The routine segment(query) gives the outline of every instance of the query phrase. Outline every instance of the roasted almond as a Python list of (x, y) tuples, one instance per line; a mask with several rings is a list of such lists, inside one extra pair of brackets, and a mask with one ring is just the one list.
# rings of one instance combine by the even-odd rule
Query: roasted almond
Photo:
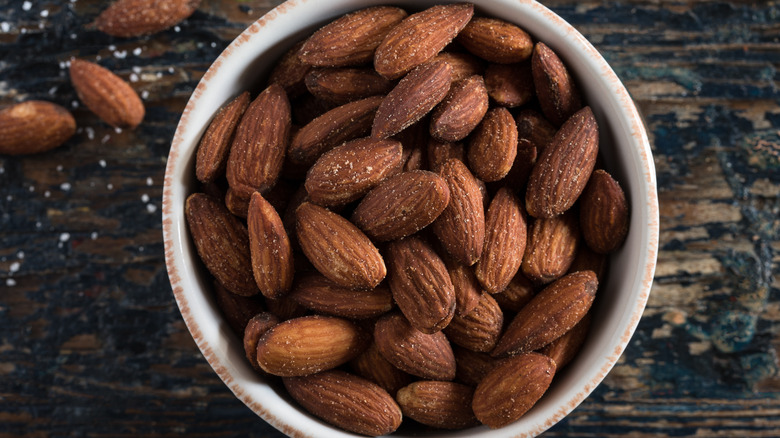
[(196, 157), (196, 178), (202, 182), (212, 182), (224, 175), (232, 141), (239, 122), (250, 101), (249, 92), (245, 91), (221, 108), (210, 123), (199, 144)]
[(456, 40), (470, 52), (490, 62), (505, 64), (517, 63), (526, 60), (531, 56), (534, 46), (531, 37), (518, 26), (503, 20), (487, 17), (475, 17), (463, 28)]
[(461, 429), (474, 426), (479, 424), (471, 408), (474, 389), (464, 384), (442, 381), (432, 381), (417, 381), (397, 391), (396, 399), (404, 415), (420, 423), (430, 426), (445, 429)]
[(312, 69), (311, 65), (302, 62), (298, 55), (299, 51), (303, 45), (305, 41), (299, 41), (286, 51), (272, 69), (269, 75), (268, 84), (276, 84), (281, 86), (285, 91), (289, 99), (293, 99), (302, 95), (307, 92), (306, 79), (307, 75)]
[(441, 141), (431, 137), (426, 149), (427, 165), (428, 169), (437, 173), (441, 172), (441, 168), (449, 159), (454, 158), (459, 160), (465, 163), (465, 148), (462, 142), (451, 142)]
[(588, 312), (575, 326), (560, 337), (556, 339), (546, 346), (539, 350), (539, 353), (546, 355), (555, 361), (556, 365), (556, 370), (560, 370), (570, 363), (580, 350), (587, 336), (590, 326), (592, 318), (592, 312)]
[(388, 392), (391, 396), (395, 396), (398, 390), (412, 382), (412, 376), (396, 367), (389, 362), (382, 356), (377, 347), (375, 342), (372, 342), (370, 346), (354, 359), (350, 363), (350, 367), (356, 374), (369, 380), (377, 384)]
[(437, 5), (410, 15), (390, 30), (376, 50), (374, 57), (374, 67), (377, 72), (389, 79), (397, 79), (435, 56), (455, 38), (473, 16), (474, 8), (472, 4), (462, 3), (457, 4)]
[(519, 139), (527, 139), (537, 150), (538, 157), (540, 156), (548, 144), (551, 142), (558, 129), (553, 125), (538, 111), (531, 109), (522, 109), (516, 114), (515, 119), (518, 130), (518, 135)]
[(199, 6), (201, 0), (169, 0), (165, 1), (153, 0), (117, 0), (99, 14), (93, 24), (100, 31), (116, 37), (135, 37), (157, 33), (172, 27), (190, 16)]
[(314, 68), (305, 76), (305, 85), (309, 92), (318, 98), (341, 105), (353, 101), (376, 95), (386, 95), (393, 87), (394, 83), (384, 78), (370, 68)]
[(72, 59), (70, 65), (70, 76), (71, 82), (80, 100), (99, 118), (113, 127), (133, 129), (141, 123), (145, 114), (145, 108), (139, 96), (127, 82), (109, 70), (97, 64), (84, 60)]
[(505, 289), (498, 293), (492, 295), (503, 310), (509, 312), (516, 312), (523, 308), (533, 297), (536, 292), (536, 287), (529, 279), (524, 276), (522, 272), (518, 272), (512, 279)]
[(466, 52), (452, 52), (444, 51), (435, 56), (433, 60), (441, 60), (447, 62), (452, 67), (451, 78), (452, 82), (455, 83), (474, 75), (483, 75), (485, 68), (484, 61)]
[(456, 365), (452, 349), (445, 335), (441, 332), (426, 334), (412, 327), (403, 315), (399, 313), (392, 312), (381, 317), (376, 323), (374, 331), (374, 339), (381, 355), (389, 362), (398, 368), (408, 373), (425, 379), (438, 380), (453, 380), (456, 370)]
[(496, 364), (500, 360), (494, 358), (488, 354), (474, 351), (457, 345), (453, 345), (453, 350), (456, 361), (456, 381), (461, 382), (475, 388), (484, 377)]
[(537, 159), (537, 149), (527, 138), (519, 138), (517, 146), (517, 153), (511, 169), (500, 183), (507, 186), (512, 187), (521, 188), (520, 193), (526, 187), (528, 179)]
[(269, 330), (276, 325), (281, 322), (279, 318), (268, 312), (261, 312), (250, 319), (246, 325), (243, 335), (243, 342), (245, 354), (253, 368), (259, 371), (263, 372), (257, 361), (257, 346), (260, 338)]
[(602, 281), (606, 273), (608, 266), (608, 259), (606, 255), (596, 253), (587, 246), (589, 245), (579, 245), (577, 253), (569, 269), (568, 273), (587, 270), (594, 271), (600, 283)]
[(456, 300), (456, 314), (461, 316), (469, 313), (477, 306), (483, 293), (481, 286), (475, 275), (473, 267), (465, 265), (456, 261), (450, 256), (445, 256), (443, 259), (448, 270), (454, 288)]
[(253, 192), (249, 206), (247, 220), (253, 272), (255, 280), (262, 294), (270, 299), (278, 299), (287, 293), (292, 286), (294, 271), (292, 248), (280, 216), (271, 204), (258, 192)]
[(250, 320), (256, 315), (265, 310), (263, 305), (264, 301), (261, 294), (257, 294), (250, 296), (241, 296), (230, 292), (215, 279), (212, 281), (213, 289), (213, 294), (217, 307), (230, 328), (236, 336), (241, 337), (245, 333), (245, 328)]
[(502, 331), (504, 319), (502, 311), (495, 299), (490, 294), (482, 294), (477, 306), (470, 312), (464, 315), (456, 315), (443, 331), (451, 343), (479, 352), (490, 352), (495, 346)]
[(496, 107), (489, 110), (470, 138), (467, 153), (470, 168), (478, 178), (486, 182), (498, 181), (507, 175), (513, 165), (517, 151), (518, 136), (517, 129), (514, 119), (510, 112), (504, 107)]
[(476, 265), (475, 272), (478, 279), (487, 292), (493, 294), (503, 291), (517, 272), (521, 265), (526, 244), (527, 227), (525, 215), (519, 200), (508, 187), (502, 187), (495, 195), (486, 213), (486, 232), (485, 243), (481, 257)]
[(391, 310), (394, 306), (392, 294), (389, 288), (383, 284), (369, 290), (358, 290), (338, 285), (317, 272), (301, 276), (296, 281), (288, 297), (302, 306), (321, 314), (337, 316), (353, 319), (361, 319), (377, 317)]
[(440, 140), (454, 142), (459, 141), (467, 137), (481, 121), (488, 110), (489, 100), (484, 80), (481, 76), (475, 75), (453, 84), (442, 102), (438, 104), (432, 113), (430, 130), (431, 136)]
[(491, 64), (486, 68), (484, 76), (485, 85), (489, 96), (496, 104), (509, 108), (513, 108), (521, 106), (531, 101), (535, 96), (535, 90), (529, 61), (515, 64)]
[(44, 152), (55, 148), (61, 145), (76, 133), (76, 123), (71, 113), (62, 106), (47, 101), (31, 100), (0, 109), (0, 154), (17, 155), (23, 155)]
[(532, 75), (537, 97), (543, 113), (555, 126), (560, 126), (565, 122), (576, 112), (582, 108), (582, 103), (580, 93), (566, 66), (553, 50), (541, 42), (537, 42), (534, 48), (532, 58)]
[(593, 172), (587, 185), (580, 198), (580, 223), (584, 239), (588, 246), (597, 253), (608, 254), (622, 245), (628, 233), (629, 211), (625, 194), (616, 180), (606, 171), (600, 169)]
[(579, 246), (580, 236), (578, 221), (575, 212), (569, 211), (561, 215), (550, 218), (542, 218), (531, 221), (528, 227), (528, 238), (522, 265), (522, 271), (525, 276), (536, 284), (547, 284), (564, 275), (569, 269), (575, 257)]

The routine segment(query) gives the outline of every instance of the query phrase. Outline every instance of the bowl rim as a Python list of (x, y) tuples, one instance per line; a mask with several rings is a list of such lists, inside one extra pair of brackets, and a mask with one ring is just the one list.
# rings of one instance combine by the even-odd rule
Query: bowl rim
[[(266, 38), (308, 8), (328, 9), (328, 17), (320, 15), (320, 19), (333, 18), (347, 11), (380, 4), (414, 5), (413, 0), (405, 0), (390, 2), (378, 0), (334, 0), (327, 6), (317, 5), (317, 0), (288, 0), (268, 12), (253, 23), (231, 42), (208, 69), (194, 90), (183, 112), (172, 141), (164, 177), (162, 216), (165, 262), (175, 299), (186, 325), (196, 344), (212, 368), (233, 393), (253, 411), (272, 426), (291, 437), (318, 436), (357, 436), (346, 432), (338, 431), (289, 404), (267, 385), (257, 380), (258, 387), (250, 391), (245, 390), (247, 365), (231, 363), (224, 337), (227, 331), (216, 323), (220, 318), (213, 308), (204, 307), (210, 299), (203, 294), (193, 265), (183, 255), (192, 252), (182, 206), (186, 196), (185, 189), (199, 139), (211, 118), (223, 102), (210, 110), (199, 108), (198, 103), (220, 93), (230, 95), (229, 85), (217, 83), (241, 55), (254, 51), (256, 57), (269, 52), (282, 38)], [(550, 46), (564, 57), (566, 49), (580, 50), (585, 67), (599, 72), (603, 88), (610, 91), (611, 104), (617, 106), (624, 118), (616, 122), (630, 134), (633, 147), (628, 152), (636, 154), (635, 171), (641, 174), (640, 194), (646, 199), (634, 199), (633, 203), (645, 202), (639, 208), (643, 213), (640, 224), (633, 216), (631, 227), (642, 226), (641, 244), (644, 250), (637, 258), (641, 268), (636, 281), (633, 304), (618, 323), (619, 331), (606, 341), (610, 351), (597, 368), (589, 370), (587, 381), (578, 381), (576, 390), (570, 391), (565, 403), (548, 409), (531, 423), (519, 427), (480, 431), (479, 436), (535, 436), (548, 429), (566, 416), (588, 397), (615, 365), (630, 341), (647, 304), (654, 276), (658, 249), (659, 215), (655, 172), (650, 144), (643, 121), (630, 95), (616, 74), (597, 50), (572, 26), (552, 11), (534, 0), (478, 0), (473, 2), (480, 8), (495, 11), (508, 8), (531, 15), (536, 20), (532, 26), (521, 25), (533, 35), (541, 27), (570, 42), (564, 47)], [(215, 319), (214, 324), (195, 315), (200, 311)], [(450, 435), (467, 436), (454, 432), (446, 432)], [(444, 0), (429, 3), (454, 3)], [(220, 88), (213, 92), (208, 88)]]

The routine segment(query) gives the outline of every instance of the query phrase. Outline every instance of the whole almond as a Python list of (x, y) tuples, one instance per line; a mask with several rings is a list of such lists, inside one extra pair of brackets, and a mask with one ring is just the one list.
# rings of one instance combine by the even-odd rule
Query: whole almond
[(448, 270), (455, 291), (456, 303), (456, 314), (461, 316), (469, 313), (477, 306), (483, 293), (481, 286), (475, 275), (473, 267), (465, 265), (456, 261), (450, 256), (445, 255), (443, 259)]
[(522, 265), (522, 271), (525, 276), (536, 284), (547, 284), (564, 275), (569, 269), (575, 257), (579, 246), (580, 236), (578, 221), (575, 212), (569, 211), (561, 215), (550, 218), (535, 219), (528, 225), (528, 238)]
[(107, 34), (118, 37), (135, 37), (157, 33), (172, 27), (187, 18), (198, 8), (200, 0), (117, 0), (99, 14), (93, 24), (97, 29)]
[(470, 168), (478, 178), (486, 182), (498, 181), (507, 175), (513, 165), (517, 150), (518, 137), (516, 124), (510, 112), (505, 107), (496, 107), (489, 110), (470, 138), (467, 155)]
[(535, 88), (534, 88), (530, 62), (512, 64), (491, 64), (485, 69), (484, 79), (488, 95), (497, 104), (509, 108), (513, 108), (521, 106), (531, 101), (535, 96)]
[(308, 375), (334, 368), (351, 360), (367, 347), (370, 337), (354, 324), (342, 318), (314, 315), (291, 319), (278, 324), (270, 329), (259, 339), (257, 347), (257, 362), (262, 369), (270, 374), (287, 377)]
[(597, 124), (590, 107), (586, 107), (573, 115), (558, 131), (538, 159), (530, 175), (525, 197), (527, 212), (533, 217), (549, 218), (560, 214), (568, 210), (580, 196), (595, 166), (599, 146), (599, 132)]
[(478, 352), (490, 352), (495, 346), (502, 331), (504, 319), (502, 311), (495, 299), (490, 294), (482, 294), (478, 305), (470, 312), (464, 315), (456, 315), (444, 331), (450, 342)]
[(493, 297), (503, 310), (507, 312), (516, 312), (521, 309), (532, 299), (536, 292), (536, 286), (520, 271), (515, 275), (507, 286), (503, 291), (492, 295)]
[(341, 105), (353, 101), (376, 95), (385, 95), (392, 89), (394, 84), (380, 75), (370, 68), (314, 68), (305, 76), (305, 85), (309, 92), (318, 98)]
[(433, 111), (431, 117), (431, 136), (440, 140), (454, 142), (462, 140), (471, 133), (481, 121), (488, 110), (489, 100), (484, 80), (481, 76), (475, 75), (453, 84), (446, 97)]
[(272, 84), (257, 96), (246, 110), (237, 128), (230, 150), (226, 171), (227, 180), (231, 187), (242, 185), (250, 187), (262, 193), (268, 191), (276, 182), (281, 172), (287, 147), (291, 125), (290, 105), (286, 93), (279, 84)]
[(350, 367), (356, 374), (369, 380), (377, 384), (388, 392), (391, 396), (395, 396), (398, 390), (412, 382), (412, 376), (396, 367), (389, 362), (382, 356), (377, 347), (375, 342), (372, 342), (370, 346), (354, 359), (350, 363)]
[(320, 274), (316, 273), (311, 273), (296, 279), (294, 286), (288, 297), (299, 304), (320, 314), (330, 315), (353, 319), (362, 319), (380, 316), (393, 308), (393, 301), (392, 294), (388, 287), (381, 284), (372, 290), (358, 290), (338, 285)]
[(229, 291), (239, 295), (248, 296), (253, 295), (259, 292), (252, 274), (252, 266), (247, 228), (234, 216), (230, 213), (222, 202), (208, 195), (201, 193), (192, 193), (185, 202), (185, 215), (195, 248), (208, 271)]
[(260, 312), (249, 320), (244, 330), (243, 337), (243, 342), (245, 354), (253, 368), (259, 371), (263, 372), (257, 361), (257, 346), (260, 339), (265, 333), (273, 327), (281, 322), (279, 318), (268, 312)]
[(555, 126), (560, 126), (565, 122), (576, 112), (582, 108), (582, 102), (578, 88), (565, 65), (555, 52), (542, 42), (537, 42), (534, 48), (532, 58), (532, 76), (539, 103), (544, 114)]
[(143, 120), (145, 113), (144, 105), (139, 96), (127, 82), (109, 70), (97, 64), (85, 60), (73, 59), (70, 64), (70, 76), (71, 82), (80, 100), (99, 118), (113, 127), (134, 129)]
[(71, 113), (62, 106), (46, 101), (31, 100), (0, 109), (0, 154), (17, 155), (35, 154), (53, 149), (65, 143), (76, 131), (76, 123)]
[(451, 85), (451, 67), (447, 62), (434, 60), (417, 67), (404, 77), (386, 96), (377, 110), (371, 130), (371, 137), (384, 138), (389, 137), (397, 134), (421, 119), (446, 97)]
[(232, 187), (229, 186), (225, 192), (224, 196), (225, 204), (230, 212), (236, 216), (245, 219), (247, 218), (251, 197), (255, 190), (254, 188), (242, 184), (238, 184)]
[[(462, 3), (443, 5), (436, 5), (408, 16), (391, 30), (377, 48), (374, 57), (374, 69), (383, 76), (391, 80), (399, 78), (413, 69), (431, 59), (453, 40), (473, 16), (474, 8), (472, 4)], [(409, 49), (414, 46), (414, 50)]]
[(308, 171), (304, 185), (311, 201), (319, 205), (328, 207), (335, 206), (342, 206), (360, 198), (384, 180), (389, 177), (400, 172), (402, 164), (402, 146), (399, 142), (388, 139), (363, 138), (348, 142), (329, 151), (322, 155)]
[(526, 244), (527, 229), (525, 215), (519, 200), (508, 187), (502, 187), (496, 194), (491, 202), (486, 214), (486, 236), (482, 256), (476, 265), (475, 272), (478, 279), (487, 292), (493, 294), (503, 291), (517, 272), (521, 265)]
[(298, 53), (299, 58), (310, 65), (335, 67), (361, 65), (372, 61), (376, 49), (390, 31), (408, 15), (403, 9), (389, 6), (370, 7), (346, 14), (332, 21), (315, 32), (307, 39)]
[(446, 267), (444, 263), (431, 246), (418, 237), (411, 236), (391, 243), (387, 249), (389, 276), (388, 282), (395, 301), (401, 311), (413, 327), (425, 333), (436, 333), (446, 326), (453, 318), (456, 305), (455, 292)]
[(455, 377), (456, 367), (454, 355), (451, 347), (445, 335), (441, 332), (426, 334), (412, 327), (402, 314), (393, 312), (382, 316), (376, 323), (374, 331), (374, 337), (378, 350), (386, 360), (398, 368), (408, 373), (425, 379), (438, 380), (451, 380)]
[(464, 384), (442, 381), (417, 381), (397, 391), (396, 399), (404, 415), (426, 425), (444, 429), (461, 429), (474, 426), (479, 424), (471, 408), (471, 402), (473, 397), (474, 389)]
[(432, 228), (445, 250), (456, 260), (464, 265), (471, 266), (480, 258), (484, 246), (485, 230), (485, 217), (481, 194), (476, 179), (462, 161), (453, 158), (447, 161), (442, 167), (439, 173), (446, 182), (450, 193), (450, 200), (446, 208), (433, 224)]
[(308, 376), (298, 377), (289, 377), (282, 379), (285, 386), (291, 397), (311, 413), (330, 424), (354, 433), (370, 436), (378, 436), (392, 433), (400, 426), (402, 419), (402, 412), (395, 401), (384, 389), (368, 380), (340, 370), (331, 370)]
[(474, 412), (479, 421), (493, 429), (508, 425), (521, 418), (527, 411), (531, 409), (547, 390), (555, 374), (555, 363), (549, 357), (536, 353), (526, 353), (502, 361), (489, 372), (479, 384), (475, 390), (472, 406)]
[(606, 171), (600, 169), (593, 172), (587, 185), (580, 198), (580, 223), (585, 241), (590, 248), (597, 253), (608, 254), (622, 245), (628, 233), (629, 211), (625, 194), (616, 180)]
[(539, 352), (553, 359), (556, 364), (556, 371), (564, 368), (577, 354), (583, 345), (589, 330), (592, 318), (592, 312), (588, 312), (575, 326), (560, 337), (556, 339), (546, 346), (539, 350)]
[(397, 174), (385, 180), (366, 195), (354, 210), (351, 220), (370, 237), (378, 241), (387, 241), (399, 239), (412, 234), (432, 223), (444, 210), (449, 203), (450, 193), (446, 181), (438, 175), (428, 171), (417, 170)]
[(470, 52), (490, 62), (505, 64), (517, 63), (526, 60), (531, 56), (534, 46), (531, 37), (518, 26), (500, 19), (485, 17), (475, 17), (463, 28), (456, 40)]
[(196, 158), (196, 176), (198, 180), (205, 183), (214, 181), (224, 175), (234, 135), (239, 122), (250, 101), (249, 91), (245, 91), (220, 109), (210, 123), (199, 143)]
[(589, 310), (595, 298), (598, 282), (595, 275), (592, 271), (579, 271), (565, 276), (557, 280), (538, 293), (531, 301), (518, 312), (503, 334), (496, 347), (491, 353), (495, 357), (503, 357), (538, 350), (564, 334), (576, 325)]
[(483, 75), (485, 68), (484, 61), (474, 56), (467, 52), (452, 52), (444, 51), (434, 57), (435, 60), (441, 60), (447, 62), (452, 67), (451, 78), (452, 82), (455, 83), (474, 75)]
[(384, 279), (386, 272), (384, 261), (378, 250), (364, 233), (346, 219), (324, 208), (305, 201), (295, 210), (298, 241), (304, 253), (318, 271), (332, 281), (342, 286), (358, 288), (374, 288)]
[(298, 56), (299, 52), (305, 41), (299, 41), (284, 53), (269, 73), (268, 84), (279, 84), (285, 91), (289, 99), (294, 99), (306, 93), (307, 89), (306, 82), (306, 78), (308, 74), (312, 69), (311, 65), (303, 62)]
[(278, 299), (287, 293), (292, 286), (294, 271), (292, 248), (280, 216), (271, 204), (267, 202), (258, 191), (252, 194), (248, 210), (247, 223), (248, 227), (253, 273), (259, 289), (264, 296), (273, 299)]
[(453, 349), (456, 361), (456, 381), (475, 387), (482, 381), (485, 375), (490, 372), (499, 360), (494, 358), (488, 354), (474, 351), (457, 345), (453, 345)]

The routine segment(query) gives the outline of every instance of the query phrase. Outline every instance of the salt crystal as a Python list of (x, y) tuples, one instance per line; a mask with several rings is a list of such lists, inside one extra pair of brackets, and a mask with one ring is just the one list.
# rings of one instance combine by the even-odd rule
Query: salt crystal
[(148, 194), (143, 194), (141, 198), (142, 202), (147, 203), (145, 202), (149, 202), (150, 198)]
[(0, 23), (0, 30), (2, 30), (2, 32), (6, 32), (6, 33), (10, 31), (10, 24), (7, 22), (4, 22)]
[(44, 17), (48, 17), (49, 13), (49, 11), (47, 10), (43, 10), (40, 12), (40, 16), (46, 18)]
[(158, 207), (154, 204), (150, 204), (152, 203), (146, 205), (146, 208), (149, 213), (153, 213), (156, 212), (157, 208)]
[(69, 240), (71, 236), (70, 235), (69, 233), (65, 232), (63, 233), (61, 233), (59, 237), (60, 242), (65, 242)]
[(135, 48), (132, 53), (136, 56), (140, 56), (142, 52), (142, 50), (139, 46), (138, 48)]
[(25, 255), (24, 251), (21, 251), (21, 250), (17, 252), (17, 258), (20, 259), (24, 259)]
[(96, 232), (92, 232), (90, 236), (91, 240), (96, 240), (98, 237), (98, 233)]
[(72, 188), (71, 184), (67, 182), (64, 182), (60, 185), (60, 189), (64, 191), (68, 191)]
[(6, 281), (6, 285), (10, 287), (14, 286), (16, 285), (16, 281), (12, 278), (8, 278)]
[(10, 265), (9, 269), (11, 273), (14, 273), (19, 271), (20, 267), (20, 263), (18, 262), (14, 262)]
[(22, 5), (22, 9), (26, 11), (29, 11), (32, 7), (32, 3), (29, 1), (24, 1)]
[(147, 186), (152, 186), (153, 184), (153, 179), (151, 177), (147, 177), (146, 182)]
[(102, 159), (100, 160), (99, 161), (99, 165), (103, 168), (105, 168), (107, 165), (106, 161)]

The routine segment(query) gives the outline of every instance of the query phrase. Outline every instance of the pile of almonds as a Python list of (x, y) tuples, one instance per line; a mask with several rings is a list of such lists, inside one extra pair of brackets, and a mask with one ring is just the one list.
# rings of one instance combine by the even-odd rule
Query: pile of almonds
[(570, 361), (584, 342), (606, 255), (622, 245), (628, 230), (628, 205), (621, 187), (604, 169), (597, 169), (599, 130), (591, 108), (584, 106), (576, 84), (554, 51), (507, 21), (475, 15), (472, 4), (447, 4), (412, 13), (390, 6), (370, 7), (341, 16), (290, 49), (273, 69), (266, 88), (252, 99), (246, 91), (218, 111), (202, 138), (196, 157), (196, 175), (202, 187), (186, 199), (185, 214), (197, 252), (214, 280), (217, 304), (243, 342), (248, 362), (269, 380), (279, 378), (291, 397), (312, 414), (347, 431), (373, 436), (394, 432), (405, 418), (434, 428), (459, 429), (483, 424), (495, 429), (516, 421), (542, 397), (557, 371)]

